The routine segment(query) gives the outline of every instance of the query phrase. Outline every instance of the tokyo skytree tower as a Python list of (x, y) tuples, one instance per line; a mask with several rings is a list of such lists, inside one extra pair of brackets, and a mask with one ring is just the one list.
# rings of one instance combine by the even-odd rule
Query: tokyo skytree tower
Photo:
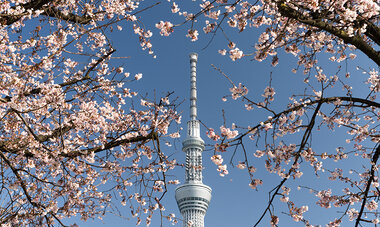
[(197, 117), (197, 108), (196, 103), (197, 99), (196, 80), (196, 67), (198, 55), (195, 53), (190, 53), (190, 64), (191, 70), (190, 79), (191, 83), (190, 92), (190, 119), (187, 123), (187, 137), (183, 142), (183, 146), (182, 150), (186, 153), (185, 179), (185, 183), (176, 188), (175, 197), (180, 211), (183, 217), (183, 227), (204, 227), (204, 217), (211, 199), (211, 188), (208, 186), (202, 183), (202, 153), (204, 149), (204, 142), (200, 136), (200, 123)]

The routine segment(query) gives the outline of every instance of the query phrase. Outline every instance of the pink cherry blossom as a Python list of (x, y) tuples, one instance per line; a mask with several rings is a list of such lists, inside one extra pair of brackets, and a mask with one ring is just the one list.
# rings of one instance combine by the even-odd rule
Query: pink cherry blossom
[(137, 80), (140, 80), (142, 77), (142, 75), (143, 74), (139, 73), (135, 75), (135, 79)]
[(234, 61), (243, 57), (243, 51), (239, 50), (241, 49), (236, 48), (234, 49), (233, 49), (229, 51), (230, 57), (233, 61)]
[(199, 34), (197, 30), (189, 29), (188, 32), (189, 33), (185, 36), (188, 37), (192, 40), (191, 41), (195, 42), (194, 41), (198, 40), (198, 36)]
[(235, 100), (240, 97), (245, 95), (248, 94), (248, 88), (247, 88), (243, 85), (240, 83), (239, 83), (238, 87), (234, 86), (233, 88), (230, 88), (230, 92), (232, 93), (232, 98)]
[(230, 130), (230, 129), (223, 126), (220, 127), (221, 133), (221, 135), (226, 137), (227, 139), (231, 139), (236, 137), (238, 135), (238, 131), (236, 130)]
[(179, 12), (180, 8), (178, 6), (175, 2), (173, 2), (172, 7), (171, 9), (172, 13), (176, 13)]
[(163, 36), (169, 36), (173, 31), (173, 24), (171, 22), (165, 21), (165, 22), (163, 21), (159, 21), (161, 22), (156, 24), (156, 28), (160, 29), (160, 34)]
[(220, 138), (220, 136), (215, 133), (214, 130), (215, 129), (210, 128), (212, 129), (208, 129), (210, 130), (206, 133), (209, 138), (215, 141), (219, 140)]
[(256, 189), (258, 186), (263, 184), (262, 180), (258, 179), (254, 179), (249, 185), (252, 189)]

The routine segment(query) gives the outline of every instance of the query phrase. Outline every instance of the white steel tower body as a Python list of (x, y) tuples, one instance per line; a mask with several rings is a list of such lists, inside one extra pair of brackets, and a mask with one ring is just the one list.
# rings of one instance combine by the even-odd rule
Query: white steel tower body
[(187, 124), (188, 129), (186, 138), (183, 142), (183, 146), (182, 150), (186, 153), (185, 180), (184, 184), (177, 187), (175, 197), (180, 211), (183, 217), (183, 227), (204, 227), (204, 219), (211, 197), (211, 189), (209, 186), (202, 184), (202, 153), (204, 149), (204, 142), (200, 136), (200, 124), (197, 118), (197, 111), (196, 102), (197, 98), (196, 83), (196, 67), (198, 55), (195, 53), (190, 53), (191, 75), (190, 104), (190, 119)]

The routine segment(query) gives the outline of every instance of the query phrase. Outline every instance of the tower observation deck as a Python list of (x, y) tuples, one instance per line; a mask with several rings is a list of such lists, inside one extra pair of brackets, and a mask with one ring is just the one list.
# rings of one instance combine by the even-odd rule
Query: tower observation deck
[(185, 183), (177, 187), (176, 190), (175, 197), (180, 211), (183, 218), (183, 227), (204, 227), (204, 217), (211, 199), (211, 188), (208, 186), (202, 183), (202, 153), (204, 150), (204, 142), (200, 136), (200, 124), (197, 118), (197, 108), (196, 103), (197, 99), (196, 80), (196, 67), (198, 56), (196, 53), (190, 53), (190, 66), (191, 70), (190, 79), (191, 83), (190, 92), (190, 119), (187, 123), (187, 137), (183, 142), (183, 146), (182, 150), (186, 153), (185, 179)]

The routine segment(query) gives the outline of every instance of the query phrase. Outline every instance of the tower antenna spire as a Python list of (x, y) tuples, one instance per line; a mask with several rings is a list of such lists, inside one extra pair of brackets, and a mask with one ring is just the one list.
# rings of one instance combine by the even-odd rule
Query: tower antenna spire
[(190, 66), (191, 74), (190, 80), (191, 84), (190, 91), (190, 119), (192, 120), (196, 120), (197, 116), (197, 108), (196, 104), (197, 98), (196, 77), (196, 66), (198, 58), (198, 54), (196, 53), (191, 53), (190, 56)]
[(211, 199), (211, 188), (208, 186), (202, 183), (202, 153), (204, 150), (204, 142), (200, 136), (200, 124), (197, 118), (197, 108), (196, 103), (197, 99), (196, 78), (196, 67), (198, 56), (196, 53), (190, 53), (190, 60), (190, 119), (187, 123), (188, 130), (186, 139), (183, 142), (183, 147), (182, 149), (186, 154), (185, 183), (177, 187), (175, 197), (180, 211), (184, 220), (183, 227), (188, 227), (190, 223), (192, 227), (204, 227), (204, 218)]

